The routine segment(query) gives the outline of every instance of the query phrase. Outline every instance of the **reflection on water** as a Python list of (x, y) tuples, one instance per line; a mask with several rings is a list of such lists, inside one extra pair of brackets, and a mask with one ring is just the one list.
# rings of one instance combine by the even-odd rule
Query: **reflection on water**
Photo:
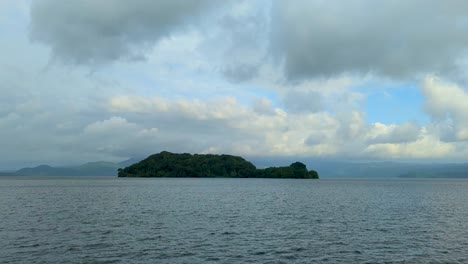
[(142, 179), (88, 178), (0, 178), (0, 262), (25, 263), (204, 263), (297, 263), (318, 262), (341, 263), (468, 263), (468, 180), (310, 180), (288, 179)]

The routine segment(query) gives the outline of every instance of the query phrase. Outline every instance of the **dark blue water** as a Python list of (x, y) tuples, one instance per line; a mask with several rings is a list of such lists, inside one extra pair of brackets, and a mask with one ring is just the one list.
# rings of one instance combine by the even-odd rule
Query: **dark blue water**
[(325, 180), (273, 179), (160, 179), (66, 178), (14, 179), (0, 178), (0, 263), (312, 263), (468, 263), (468, 180)]

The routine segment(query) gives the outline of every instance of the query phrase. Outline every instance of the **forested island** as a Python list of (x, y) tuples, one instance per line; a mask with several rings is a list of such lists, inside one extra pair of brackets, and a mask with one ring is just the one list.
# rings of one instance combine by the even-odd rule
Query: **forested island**
[(264, 169), (258, 169), (250, 162), (239, 156), (206, 154), (177, 154), (164, 151), (160, 153), (152, 155), (141, 161), (125, 168), (118, 170), (118, 177), (209, 177), (213, 178), (217, 177), (232, 178), (290, 178), (313, 179), (318, 179), (319, 177), (317, 172), (313, 170), (308, 171), (305, 164), (298, 162), (293, 162), (290, 166), (282, 167), (272, 167)]

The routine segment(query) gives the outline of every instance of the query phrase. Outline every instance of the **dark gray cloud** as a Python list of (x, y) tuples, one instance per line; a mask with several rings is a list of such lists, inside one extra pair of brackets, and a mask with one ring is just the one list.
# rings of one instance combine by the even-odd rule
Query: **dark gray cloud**
[[(265, 50), (269, 50), (276, 62), (284, 63), (286, 76), (291, 79), (338, 76), (342, 73), (374, 74), (394, 78), (411, 78), (422, 73), (455, 73), (464, 58), (468, 40), (466, 32), (468, 28), (466, 10), (468, 2), (460, 0), (442, 1), (433, 0), (395, 1), (376, 2), (371, 0), (334, 1), (302, 0), (279, 0), (272, 3), (265, 1), (237, 2), (233, 6), (213, 0), (187, 1), (183, 0), (142, 0), (128, 1), (124, 0), (80, 1), (38, 0), (33, 3), (31, 10), (31, 38), (50, 46), (55, 57), (74, 63), (103, 63), (123, 59), (140, 59), (162, 37), (194, 23), (194, 19), (210, 17), (209, 23), (197, 24), (200, 32), (210, 30), (205, 36), (211, 40), (208, 49), (222, 60), (221, 72), (232, 82), (247, 81), (257, 76), (259, 66), (270, 63)], [(229, 6), (216, 14), (205, 12), (218, 5)]]
[[(253, 79), (258, 75), (260, 66), (264, 63), (267, 56), (268, 39), (269, 27), (268, 18), (270, 14), (265, 2), (259, 1), (247, 1), (237, 1), (231, 10), (217, 21), (217, 25), (219, 28), (219, 32), (215, 39), (211, 40), (210, 47), (215, 47), (222, 50), (221, 58), (222, 62), (222, 73), (230, 82), (244, 82)], [(222, 45), (219, 40), (222, 40)]]
[(215, 5), (217, 1), (209, 0), (186, 1), (182, 0), (136, 0), (132, 1), (122, 0), (88, 0), (72, 1), (50, 0), (38, 0), (33, 3), (31, 10), (31, 38), (51, 46), (54, 55), (66, 61), (74, 63), (103, 63), (123, 59), (137, 59), (144, 56), (144, 50), (150, 47), (160, 38), (167, 35), (172, 31), (188, 24), (193, 19), (200, 16), (206, 9)]
[(233, 65), (229, 65), (225, 67), (224, 67), (223, 71), (222, 71), (225, 77), (230, 81), (235, 83), (237, 82), (241, 82), (248, 81), (252, 79), (257, 76), (259, 69), (258, 70), (258, 65), (240, 64), (237, 64)]
[(457, 68), (457, 60), (464, 54), (468, 45), (467, 1), (458, 0), (444, 1), (432, 0), (390, 1), (357, 0), (347, 1), (281, 0), (275, 2), (272, 15), (272, 26), (271, 50), (277, 61), (284, 62), (285, 70), (289, 78), (293, 79), (323, 76), (327, 77), (339, 75), (343, 72), (365, 74), (370, 73), (393, 78), (411, 78), (421, 73), (448, 73)]

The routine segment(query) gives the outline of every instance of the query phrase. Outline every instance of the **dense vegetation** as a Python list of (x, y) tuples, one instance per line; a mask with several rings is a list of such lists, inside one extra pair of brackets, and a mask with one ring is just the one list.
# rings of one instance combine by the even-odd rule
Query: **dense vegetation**
[(228, 155), (213, 155), (209, 154), (205, 155), (197, 154), (193, 155), (185, 153), (183, 154), (176, 154), (164, 151), (150, 156), (144, 160), (123, 169), (118, 170), (118, 177), (218, 177), (241, 178), (308, 178), (315, 179), (319, 177), (316, 171), (308, 171), (305, 165), (299, 162), (296, 162), (287, 167), (277, 167), (262, 169), (258, 169), (251, 163), (241, 157)]
[(318, 173), (313, 170), (308, 171), (306, 167), (307, 166), (300, 162), (293, 162), (290, 166), (286, 167), (273, 167), (262, 169), (257, 170), (257, 177), (262, 178), (305, 178), (318, 179)]

